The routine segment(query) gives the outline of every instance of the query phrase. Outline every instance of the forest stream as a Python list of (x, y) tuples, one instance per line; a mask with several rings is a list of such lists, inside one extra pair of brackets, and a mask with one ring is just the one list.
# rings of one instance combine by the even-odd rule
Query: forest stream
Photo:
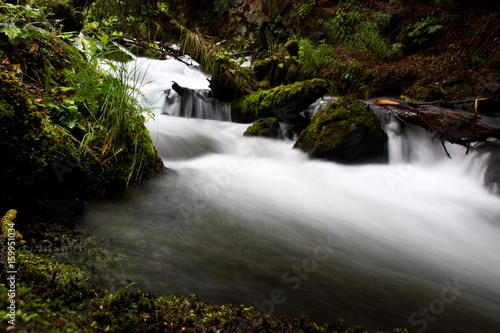
[(169, 172), (142, 185), (129, 189), (118, 197), (91, 201), (77, 224), (80, 229), (105, 240), (111, 248), (126, 255), (126, 263), (107, 268), (118, 287), (134, 281), (137, 288), (163, 294), (198, 294), (203, 302), (243, 304), (274, 315), (307, 316), (316, 322), (329, 322), (341, 316), (348, 322), (362, 324), (369, 330), (388, 330), (394, 327), (405, 327), (414, 332), (490, 332), (500, 326), (500, 270), (500, 198), (492, 194), (483, 184), (486, 156), (473, 151), (466, 155), (464, 147), (448, 144), (449, 160), (438, 141), (422, 129), (409, 127), (403, 130), (394, 124), (387, 124), (389, 163), (349, 166), (308, 158), (306, 154), (293, 147), (294, 141), (246, 137), (242, 135), (249, 124), (231, 123), (227, 105), (200, 98), (182, 104), (197, 112), (180, 109), (179, 98), (172, 90), (172, 82), (193, 89), (209, 89), (204, 73), (173, 60), (160, 61), (137, 58), (144, 84), (141, 89), (146, 97), (145, 105), (154, 107), (156, 117), (146, 125)]

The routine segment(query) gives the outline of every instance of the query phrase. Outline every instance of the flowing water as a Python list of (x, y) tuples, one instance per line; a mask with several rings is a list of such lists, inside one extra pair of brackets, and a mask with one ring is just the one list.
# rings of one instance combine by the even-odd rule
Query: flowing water
[[(305, 315), (315, 321), (330, 322), (341, 316), (349, 323), (363, 325), (370, 330), (386, 330), (405, 326), (411, 332), (497, 332), (500, 328), (500, 198), (487, 191), (482, 184), (486, 157), (473, 154), (465, 155), (462, 147), (447, 145), (453, 160), (447, 158), (440, 144), (433, 144), (430, 136), (421, 130), (412, 128), (400, 129), (394, 124), (388, 124), (390, 163), (352, 166), (308, 159), (306, 155), (292, 147), (294, 142), (242, 137), (247, 125), (215, 120), (173, 117), (170, 107), (177, 107), (167, 100), (173, 81), (194, 89), (207, 89), (208, 83), (203, 74), (175, 62), (150, 61), (143, 69), (151, 83), (142, 88), (148, 100), (156, 109), (156, 120), (146, 124), (169, 172), (141, 186), (128, 190), (119, 197), (91, 202), (79, 224), (81, 228), (96, 236), (107, 239), (112, 248), (126, 255), (127, 265), (108, 268), (123, 285), (134, 280), (138, 288), (151, 289), (160, 294), (184, 294), (197, 293), (202, 300), (222, 304), (244, 304), (268, 313), (296, 316)], [(204, 118), (224, 119), (224, 106), (209, 103), (202, 106)]]

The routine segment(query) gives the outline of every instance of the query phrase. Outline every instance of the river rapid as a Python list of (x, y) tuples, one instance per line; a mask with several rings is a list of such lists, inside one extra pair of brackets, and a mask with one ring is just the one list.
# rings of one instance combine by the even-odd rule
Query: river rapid
[(402, 130), (394, 122), (385, 126), (389, 137), (388, 163), (351, 166), (311, 159), (293, 147), (293, 140), (274, 140), (241, 136), (249, 124), (231, 123), (228, 106), (204, 98), (181, 102), (171, 88), (173, 81), (184, 87), (206, 91), (208, 84), (204, 73), (173, 60), (163, 61), (138, 59), (143, 79), (144, 104), (154, 108), (156, 115), (147, 125), (156, 147), (169, 171), (141, 186), (129, 189), (118, 197), (96, 200), (90, 203), (78, 224), (81, 229), (106, 241), (111, 248), (126, 255), (126, 264), (105, 268), (115, 277), (113, 283), (124, 285), (135, 280), (135, 287), (152, 290), (159, 294), (198, 294), (201, 300), (214, 303), (252, 306), (263, 312), (292, 317), (304, 315), (317, 322), (331, 322), (340, 316), (352, 324), (364, 325), (367, 330), (389, 330), (395, 327), (406, 327), (412, 332), (495, 332), (500, 328), (500, 199), (483, 186), (486, 156), (473, 152), (466, 155), (463, 147), (447, 144), (452, 159), (448, 159), (440, 144), (421, 129), (408, 127)]

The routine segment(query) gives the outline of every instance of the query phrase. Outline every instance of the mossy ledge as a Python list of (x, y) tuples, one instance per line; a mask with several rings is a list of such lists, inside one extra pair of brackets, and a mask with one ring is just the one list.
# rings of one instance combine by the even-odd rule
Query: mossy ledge
[(327, 81), (320, 79), (306, 80), (308, 81), (297, 82), (291, 85), (281, 86), (271, 89), (257, 91), (240, 99), (233, 105), (232, 112), (232, 120), (243, 123), (255, 121), (261, 118), (273, 117), (277, 117), (282, 121), (290, 122), (296, 117), (298, 113), (305, 110), (312, 103), (326, 94), (327, 90)]
[(294, 147), (302, 150), (308, 153), (310, 157), (326, 159), (332, 161), (348, 164), (357, 164), (371, 162), (380, 162), (384, 160), (388, 138), (381, 126), (381, 122), (370, 108), (361, 101), (348, 97), (341, 97), (331, 104), (324, 110), (318, 112), (313, 118), (309, 126), (301, 132)]

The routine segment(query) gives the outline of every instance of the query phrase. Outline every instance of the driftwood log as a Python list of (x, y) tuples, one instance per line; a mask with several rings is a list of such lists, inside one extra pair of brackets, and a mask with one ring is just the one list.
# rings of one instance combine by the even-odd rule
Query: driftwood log
[(387, 100), (377, 100), (372, 103), (381, 107), (404, 123), (420, 126), (434, 134), (435, 138), (439, 139), (442, 143), (445, 150), (444, 142), (447, 141), (454, 144), (458, 144), (463, 146), (469, 148), (472, 142), (485, 142), (490, 138), (500, 139), (500, 129), (489, 126), (481, 122), (477, 112), (477, 99), (476, 102), (476, 111), (474, 114), (453, 110), (433, 107), (428, 104), (424, 105)]

